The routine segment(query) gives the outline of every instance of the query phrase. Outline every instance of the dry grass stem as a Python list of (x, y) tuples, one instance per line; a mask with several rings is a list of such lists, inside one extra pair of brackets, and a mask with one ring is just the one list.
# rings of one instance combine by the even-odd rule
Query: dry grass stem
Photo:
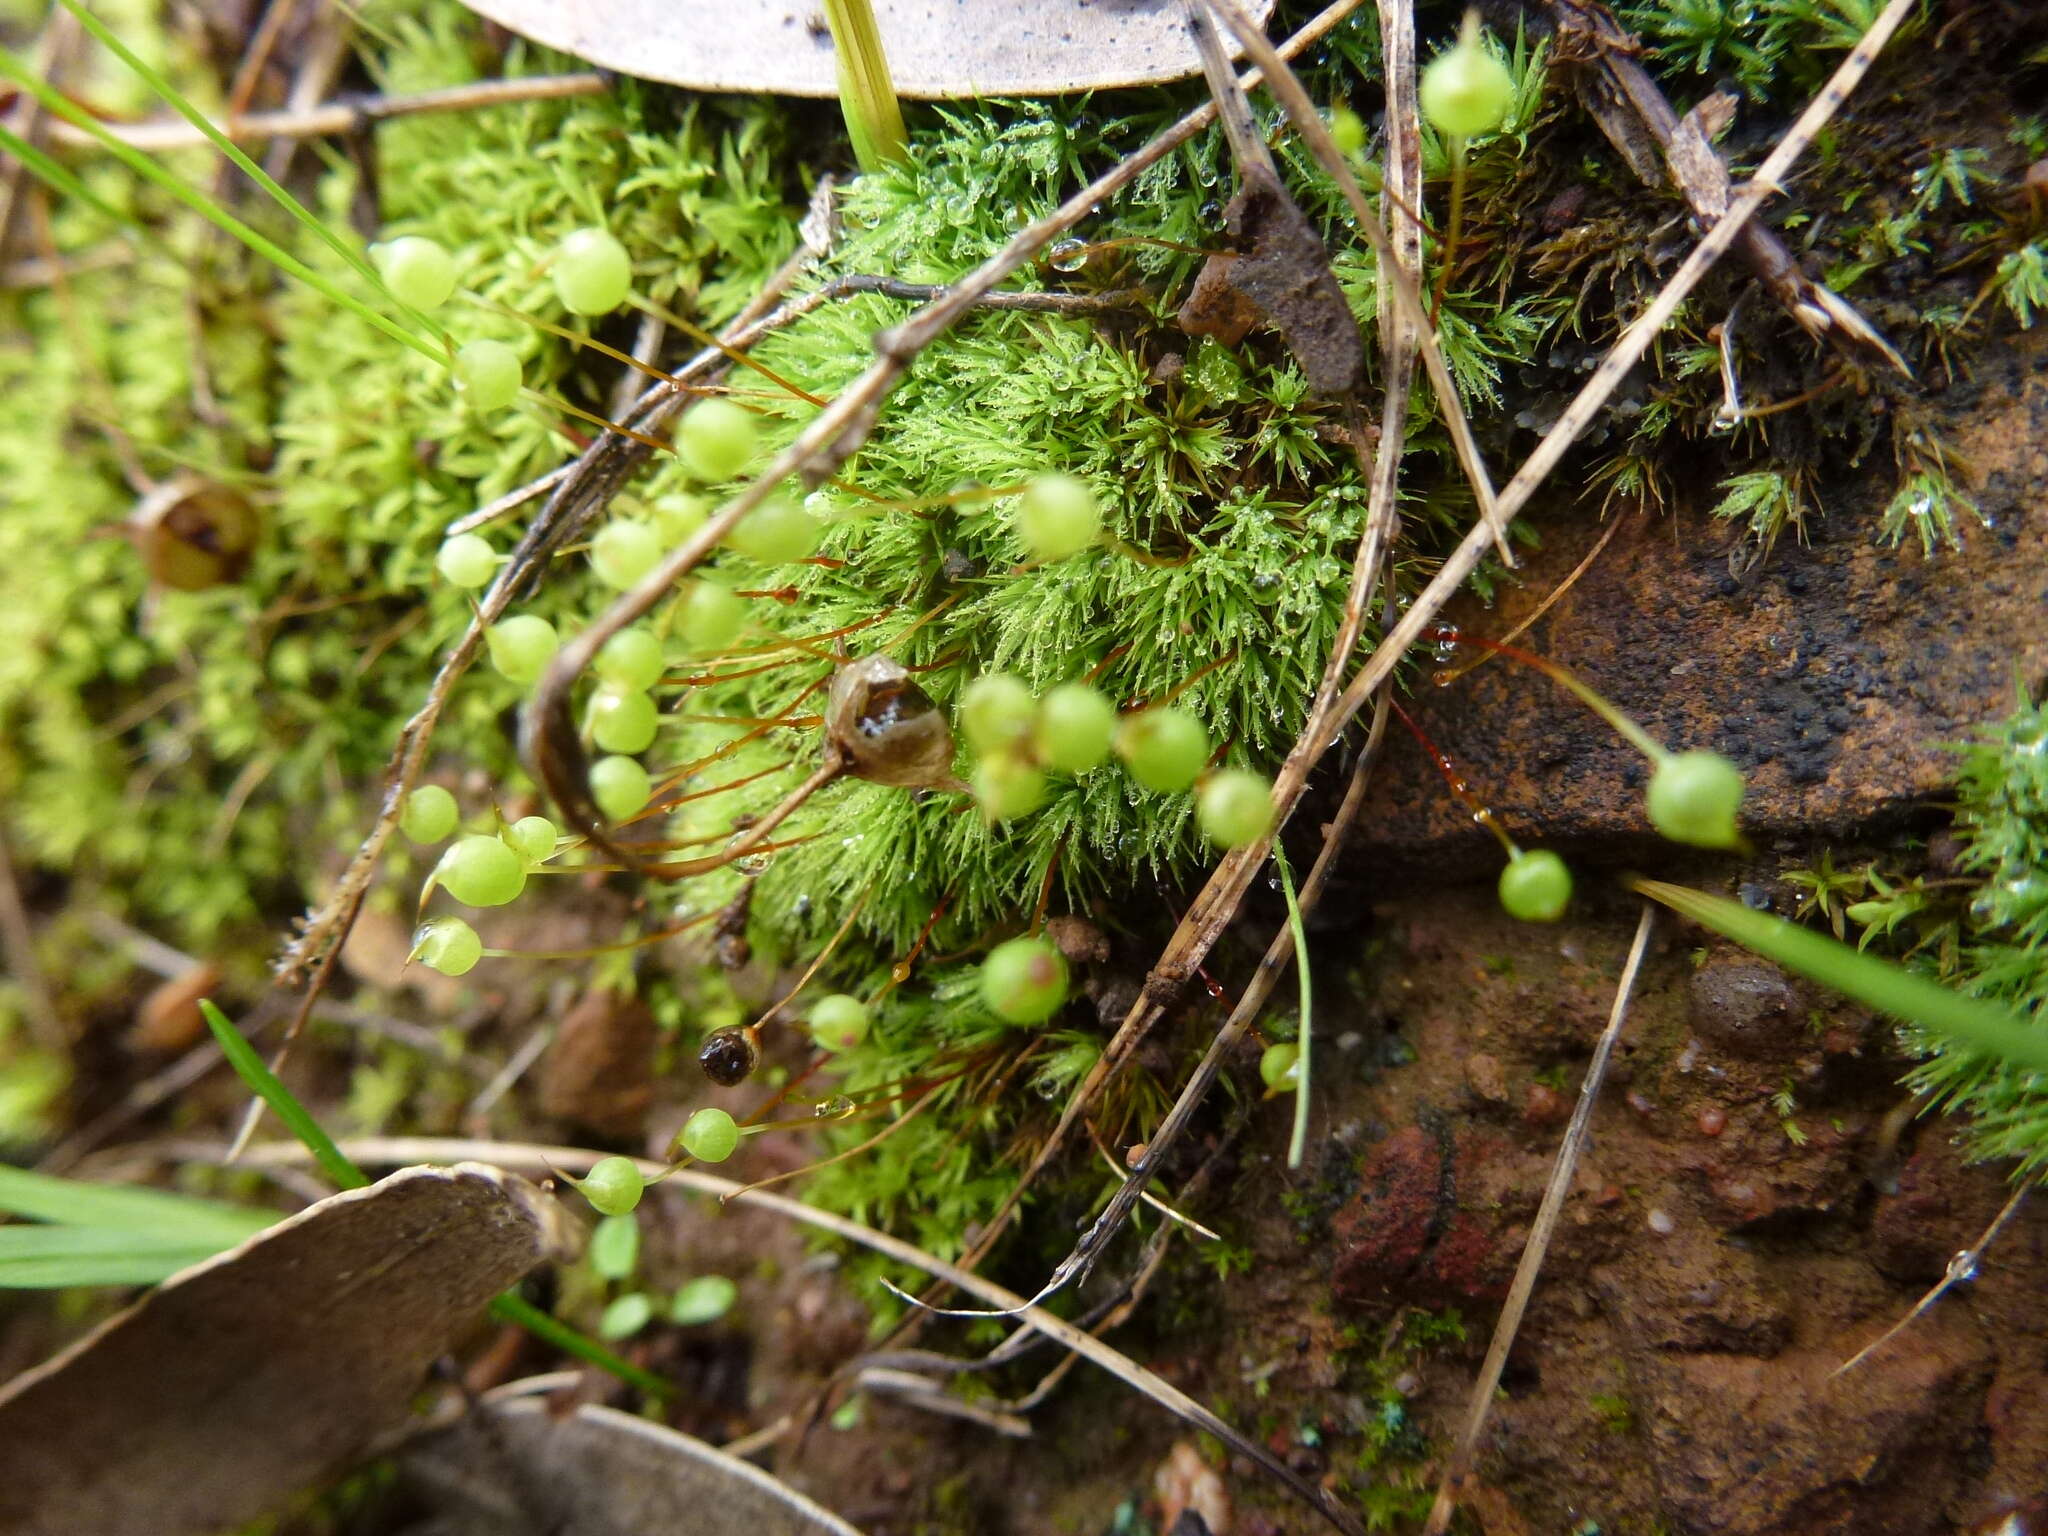
[(1548, 1182), (1472, 1394), (1465, 1423), (1424, 1528), (1425, 1536), (1442, 1536), (1454, 1511), (1459, 1490), (1470, 1469), (1503, 1369), (1546, 1254), (1588, 1134), (1592, 1116), (1650, 939), (1656, 908), (1646, 901), (1619, 981), (1607, 1024), (1596, 1046)]

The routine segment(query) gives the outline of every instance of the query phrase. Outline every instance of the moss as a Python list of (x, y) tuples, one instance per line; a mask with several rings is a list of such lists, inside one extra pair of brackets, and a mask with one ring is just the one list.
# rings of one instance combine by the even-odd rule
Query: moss
[[(1973, 990), (2005, 999), (2048, 1028), (2048, 701), (2030, 701), (2023, 692), (2013, 712), (1966, 749), (1958, 785), (1957, 833), (1964, 844), (1958, 865), (1982, 880), (1961, 922), (1962, 934), (1953, 969)], [(1926, 1058), (1908, 1078), (1911, 1085), (1931, 1096), (1933, 1106), (1963, 1112), (1972, 1155), (1984, 1159), (2016, 1159), (2015, 1177), (2036, 1177), (2048, 1164), (2048, 1088), (2036, 1073), (1960, 1052), (1942, 1050), (1922, 1040)], [(1869, 915), (1874, 925), (1883, 923), (1889, 912)]]
[[(245, 259), (102, 161), (83, 162), (94, 193), (162, 237), (123, 253), (94, 208), (57, 209), (58, 247), (116, 256), (57, 290), (0, 299), (19, 342), (0, 343), (0, 476), (37, 518), (0, 520), (0, 568), (24, 601), (0, 604), (0, 793), (26, 858), (69, 875), (73, 900), (131, 913), (188, 946), (264, 934), (354, 841), (394, 737), (468, 610), (430, 567), (450, 521), (558, 462), (583, 429), (535, 403), (480, 421), (455, 397), (442, 368)], [(1276, 343), (1191, 343), (1172, 323), (1232, 190), (1221, 140), (1206, 135), (1159, 163), (1081, 229), (1088, 261), (1029, 270), (1017, 287), (1142, 288), (1144, 304), (1100, 322), (993, 311), (974, 316), (917, 361), (868, 446), (812, 502), (831, 525), (817, 563), (764, 569), (725, 553), (710, 574), (757, 594), (743, 647), (785, 666), (663, 694), (672, 711), (653, 762), (703, 765), (690, 788), (764, 775), (671, 817), (669, 836), (711, 838), (771, 805), (816, 757), (809, 726), (752, 735), (735, 721), (814, 711), (824, 645), (893, 649), (944, 708), (972, 675), (1001, 668), (1040, 688), (1087, 674), (1127, 703), (1179, 693), (1232, 760), (1270, 769), (1293, 739), (1338, 619), (1364, 503), (1343, 408), (1315, 400)], [(1115, 918), (1133, 886), (1174, 887), (1208, 863), (1185, 796), (1143, 795), (1114, 766), (1057, 784), (1042, 812), (993, 830), (953, 795), (835, 783), (787, 827), (797, 847), (673, 892), (676, 916), (717, 912), (751, 879), (760, 944), (806, 959), (863, 902), (834, 984), (888, 994), (869, 1044), (840, 1062), (842, 1091), (933, 1103), (874, 1150), (816, 1175), (812, 1197), (870, 1219), (906, 1218), (926, 1247), (949, 1253), (1006, 1188), (1038, 1094), (1058, 1097), (1093, 1058), (1088, 1033), (1041, 1041), (998, 1026), (974, 1001), (967, 961), (1048, 904)], [(507, 340), (541, 393), (604, 413), (616, 369), (499, 311), (563, 321), (544, 264), (566, 231), (601, 222), (628, 245), (644, 295), (709, 326), (731, 315), (789, 250), (811, 180), (787, 104), (704, 99), (622, 80), (608, 96), (406, 119), (379, 130), (383, 228), (446, 243), (484, 303), (447, 312), (451, 340)], [(1517, 458), (1675, 258), (1675, 200), (1627, 181), (1553, 75), (1540, 39), (1512, 42), (1516, 103), (1505, 131), (1471, 150), (1467, 238), (1444, 285), (1443, 342), (1496, 464)], [(1800, 202), (1830, 213), (1786, 233), (1860, 299), (1894, 292), (1902, 261), (1930, 268), (1901, 341), (1918, 360), (2033, 312), (2035, 233), (1986, 213), (2028, 141), (1976, 139), (1993, 103), (1934, 158), (1898, 152), (1917, 105), (1882, 96), (1832, 138)], [(842, 234), (825, 271), (946, 282), (1186, 107), (1197, 86), (1076, 101), (919, 109), (905, 162), (845, 185)], [(1570, 465), (1589, 485), (1647, 500), (1690, 473), (1722, 401), (1711, 326), (1747, 278), (1726, 274), (1704, 289)], [(1636, 7), (1676, 94), (1733, 67), (1759, 105), (1733, 155), (1749, 159), (1854, 17), (1848, 4), (1673, 4)], [(152, 595), (124, 541), (93, 536), (129, 509), (114, 421), (152, 474), (177, 465), (253, 487), (267, 527), (246, 579), (205, 593)], [(1832, 398), (1709, 446), (1766, 539), (1804, 513), (1791, 492), (1876, 444)], [(396, 91), (568, 66), (520, 45), (497, 57), (481, 23), (451, 3), (370, 9), (365, 69)], [(1024, 569), (1001, 504), (941, 500), (966, 480), (1001, 488), (1048, 468), (1084, 477), (1105, 501), (1113, 548)], [(816, 397), (847, 387), (903, 303), (871, 296), (828, 304), (758, 348), (763, 364)], [(1407, 426), (1405, 584), (1471, 510), (1432, 405), (1419, 396)], [(437, 737), (438, 766), (479, 769), (503, 796), (522, 788), (506, 724), (519, 690), (481, 668), (459, 691)], [(1885, 532), (1938, 546), (1967, 510), (1939, 441), (1908, 431), (1893, 442), (1903, 478)], [(1781, 399), (1816, 384), (1826, 363), (1768, 323), (1744, 329), (1736, 351), (1752, 396)], [(1371, 95), (1373, 24), (1357, 17), (1334, 34), (1313, 73), (1322, 100)], [(606, 601), (572, 553), (552, 569), (531, 606), (570, 631)], [(1342, 229), (1338, 198), (1269, 116), (1289, 182), (1320, 226)], [(786, 442), (813, 408), (761, 376), (737, 373), (734, 388)], [(1369, 253), (1336, 239), (1335, 272), (1369, 334), (1376, 276)], [(339, 231), (366, 191), (340, 159), (317, 179), (317, 209)], [(147, 48), (203, 99), (206, 73), (190, 47), (166, 32)], [(664, 460), (618, 504), (627, 512), (694, 486)], [(279, 217), (255, 217), (340, 281), (343, 264)], [(1145, 1118), (1150, 1080), (1132, 1086), (1104, 1124)], [(401, 906), (415, 871), (396, 861), (376, 899)], [(1430, 208), (1441, 208), (1449, 160), (1429, 139)], [(662, 999), (675, 1017), (731, 1006), (697, 994)], [(598, 323), (601, 340), (630, 344), (631, 317)], [(221, 410), (195, 405), (197, 356)], [(895, 986), (894, 967), (922, 945), (915, 980)], [(405, 1090), (363, 1079), (370, 1107)], [(1967, 311), (1988, 278), (2000, 301)]]

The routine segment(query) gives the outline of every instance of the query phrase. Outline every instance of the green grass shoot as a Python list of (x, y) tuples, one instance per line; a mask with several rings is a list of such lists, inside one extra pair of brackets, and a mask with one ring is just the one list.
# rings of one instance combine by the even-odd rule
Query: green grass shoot
[(371, 1181), (338, 1147), (304, 1106), (271, 1071), (251, 1045), (210, 1000), (201, 1000), (199, 1005), (208, 1026), (236, 1074), (270, 1108), (312, 1154), (317, 1164), (332, 1182), (342, 1189), (366, 1187)]
[(2048, 1031), (1999, 1003), (1958, 992), (1927, 977), (1780, 918), (1752, 910), (1736, 901), (1659, 881), (1631, 879), (1626, 882), (1637, 893), (1661, 903), (1770, 960), (1882, 1012), (1924, 1028), (1952, 1046), (2048, 1072)]

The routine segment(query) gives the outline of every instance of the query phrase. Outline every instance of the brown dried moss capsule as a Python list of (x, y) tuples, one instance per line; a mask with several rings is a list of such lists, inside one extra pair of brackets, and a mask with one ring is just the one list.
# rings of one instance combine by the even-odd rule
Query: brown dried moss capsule
[(761, 1060), (758, 1032), (751, 1026), (733, 1026), (714, 1031), (706, 1037), (700, 1049), (698, 1062), (708, 1079), (721, 1086), (733, 1086), (743, 1081), (755, 1071)]
[(166, 480), (137, 504), (127, 529), (155, 586), (193, 592), (236, 581), (245, 573), (261, 527), (255, 506), (239, 491), (183, 471)]
[(849, 775), (892, 786), (962, 788), (951, 772), (954, 748), (948, 720), (899, 662), (877, 653), (845, 664), (833, 677), (823, 723), (829, 747), (840, 754)]

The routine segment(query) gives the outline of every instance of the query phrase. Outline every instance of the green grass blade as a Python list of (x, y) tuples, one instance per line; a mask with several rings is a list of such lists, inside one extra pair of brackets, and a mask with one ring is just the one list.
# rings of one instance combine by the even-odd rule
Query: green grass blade
[(1272, 846), (1273, 857), (1280, 876), (1295, 952), (1295, 964), (1299, 985), (1299, 1017), (1296, 1097), (1287, 1163), (1290, 1169), (1300, 1168), (1305, 1155), (1310, 1103), (1312, 1034), (1312, 989), (1305, 929), (1289, 865), (1277, 837)]
[(520, 1327), (541, 1340), (655, 1397), (665, 1398), (673, 1394), (672, 1384), (634, 1365), (592, 1339), (531, 1304), (514, 1292), (508, 1291), (493, 1299), (489, 1309), (493, 1316)]
[(1917, 1025), (1955, 1046), (2048, 1072), (2048, 1030), (1993, 1001), (1963, 994), (1910, 970), (1769, 914), (1757, 912), (1735, 901), (1664, 882), (1631, 879), (1630, 887), (1769, 959), (1882, 1012)]
[(209, 999), (198, 1004), (209, 1027), (238, 1076), (269, 1107), (310, 1152), (326, 1176), (341, 1189), (366, 1187), (371, 1181), (338, 1147), (316, 1120), (271, 1071), (251, 1045)]
[(279, 268), (342, 307), (347, 308), (395, 340), (444, 365), (447, 359), (435, 345), (342, 289), (223, 208), (199, 189), (193, 187), (148, 156), (121, 141), (90, 115), (35, 76), (12, 51), (0, 47), (0, 73), (32, 94), (46, 109), (95, 138), (111, 155)]
[(0, 1289), (31, 1289), (111, 1285), (150, 1285), (230, 1247), (97, 1227), (52, 1226), (0, 1226)]
[(58, 1178), (0, 1164), (0, 1211), (41, 1222), (106, 1230), (140, 1238), (154, 1238), (190, 1246), (216, 1249), (233, 1246), (277, 1219), (271, 1214), (162, 1190)]
[(61, 0), (87, 30), (147, 84), (282, 207), (378, 289), (389, 294), (381, 278), (365, 257), (302, 205), (184, 97), (170, 80), (129, 49), (112, 31), (77, 0)]

